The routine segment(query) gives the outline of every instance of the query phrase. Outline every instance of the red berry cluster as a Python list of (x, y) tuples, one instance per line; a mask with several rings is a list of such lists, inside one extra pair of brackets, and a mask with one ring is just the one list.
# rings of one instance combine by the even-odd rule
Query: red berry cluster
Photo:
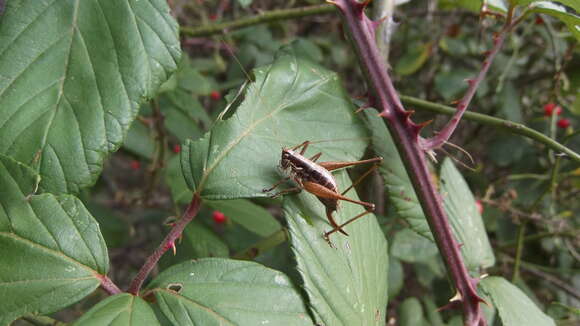
[[(563, 112), (562, 108), (554, 103), (548, 103), (543, 107), (544, 111), (544, 116), (547, 117), (554, 115), (560, 116)], [(560, 128), (564, 129), (568, 128), (571, 124), (569, 119), (564, 118), (560, 118), (557, 122), (557, 126)]]

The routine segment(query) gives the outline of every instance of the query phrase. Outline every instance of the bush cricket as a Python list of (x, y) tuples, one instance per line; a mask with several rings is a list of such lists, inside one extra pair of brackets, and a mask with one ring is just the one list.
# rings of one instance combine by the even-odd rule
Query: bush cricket
[[(309, 158), (303, 156), (310, 143), (308, 140), (303, 143), (290, 149), (284, 148), (281, 155), (280, 167), (288, 175), (270, 188), (262, 190), (265, 192), (270, 192), (281, 184), (291, 179), (295, 181), (297, 186), (276, 193), (271, 197), (276, 197), (284, 194), (300, 192), (303, 189), (316, 196), (326, 209), (326, 216), (333, 229), (324, 233), (324, 238), (328, 241), (331, 234), (337, 231), (348, 236), (343, 227), (368, 214), (374, 211), (374, 204), (356, 200), (343, 196), (379, 166), (376, 164), (383, 159), (380, 157), (359, 161), (345, 162), (316, 162), (322, 154), (321, 152)], [(344, 191), (340, 193), (331, 171), (342, 168), (363, 164), (367, 163), (375, 163)], [(340, 200), (346, 201), (363, 206), (365, 211), (351, 218), (345, 222), (339, 225), (332, 215), (338, 208)], [(301, 148), (300, 152), (297, 151)]]

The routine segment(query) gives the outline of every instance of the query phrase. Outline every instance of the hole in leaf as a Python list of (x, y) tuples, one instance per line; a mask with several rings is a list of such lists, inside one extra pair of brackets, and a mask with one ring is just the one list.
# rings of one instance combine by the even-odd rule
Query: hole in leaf
[(168, 284), (166, 288), (177, 293), (180, 293), (183, 288), (183, 285), (179, 283), (170, 283), (172, 284)]

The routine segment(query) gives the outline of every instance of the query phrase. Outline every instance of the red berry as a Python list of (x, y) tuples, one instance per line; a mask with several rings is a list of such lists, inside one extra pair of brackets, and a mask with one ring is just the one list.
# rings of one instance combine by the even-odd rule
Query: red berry
[(219, 100), (221, 98), (221, 94), (217, 91), (216, 92), (215, 90), (210, 93), (210, 98), (215, 101)]
[(481, 216), (481, 213), (482, 215), (484, 209), (483, 204), (481, 201), (482, 200), (476, 200), (475, 204), (477, 209)]
[(130, 168), (133, 170), (139, 170), (141, 166), (140, 162), (137, 160), (132, 160), (130, 163)]
[(216, 211), (213, 212), (212, 217), (215, 223), (218, 224), (222, 224), (226, 222), (227, 221), (227, 217), (221, 212), (216, 210)]
[(565, 129), (569, 127), (570, 125), (571, 124), (569, 120), (565, 118), (562, 118), (557, 121), (557, 126), (560, 128)]
[(562, 108), (554, 103), (546, 103), (548, 104), (544, 105), (544, 116), (546, 116), (547, 117), (552, 115), (553, 113), (559, 116), (562, 112)]
[(215, 14), (210, 14), (208, 17), (210, 21), (216, 21), (217, 19), (217, 15)]
[(172, 149), (175, 154), (180, 153), (181, 149), (180, 144), (175, 144)]
[(544, 24), (544, 21), (542, 17), (540, 16), (536, 16), (535, 23), (536, 25), (540, 25)]

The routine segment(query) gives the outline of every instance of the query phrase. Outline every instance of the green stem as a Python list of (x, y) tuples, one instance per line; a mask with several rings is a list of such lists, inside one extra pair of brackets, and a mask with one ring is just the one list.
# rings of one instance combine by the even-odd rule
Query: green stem
[(327, 4), (320, 5), (268, 11), (255, 16), (247, 17), (232, 21), (221, 23), (201, 26), (199, 27), (190, 27), (182, 26), (180, 29), (181, 33), (188, 36), (195, 37), (207, 36), (230, 31), (241, 28), (259, 24), (282, 20), (298, 18), (307, 16), (331, 13), (335, 11), (334, 6)]
[[(523, 242), (530, 242), (546, 238), (553, 237), (560, 237), (573, 238), (577, 237), (580, 233), (580, 229), (570, 231), (562, 232), (543, 232), (528, 236), (523, 239)], [(517, 245), (519, 239), (515, 240), (517, 241), (512, 241), (504, 243), (499, 246), (500, 249), (506, 249)]]
[(288, 237), (286, 229), (283, 228), (257, 243), (241, 252), (234, 254), (231, 258), (242, 260), (252, 260), (256, 257), (264, 252), (269, 250), (287, 241)]
[(57, 320), (46, 316), (37, 316), (32, 315), (28, 316), (25, 316), (20, 319), (23, 320), (35, 326), (59, 326), (66, 325), (66, 323)]
[(518, 229), (517, 245), (516, 250), (516, 254), (512, 278), (512, 282), (516, 282), (519, 279), (520, 275), (519, 275), (521, 260), (523, 252), (525, 233), (527, 222), (528, 221), (523, 221), (520, 225)]
[[(522, 124), (482, 114), (467, 111), (464, 115), (465, 119), (501, 129), (512, 133), (521, 135), (543, 144), (553, 150), (567, 154), (570, 158), (580, 164), (580, 155), (569, 148), (561, 144), (547, 136)], [(433, 112), (448, 115), (453, 115), (456, 110), (455, 108), (440, 104), (435, 103), (408, 96), (401, 95), (400, 97), (403, 103), (408, 106), (419, 109), (424, 109)]]

